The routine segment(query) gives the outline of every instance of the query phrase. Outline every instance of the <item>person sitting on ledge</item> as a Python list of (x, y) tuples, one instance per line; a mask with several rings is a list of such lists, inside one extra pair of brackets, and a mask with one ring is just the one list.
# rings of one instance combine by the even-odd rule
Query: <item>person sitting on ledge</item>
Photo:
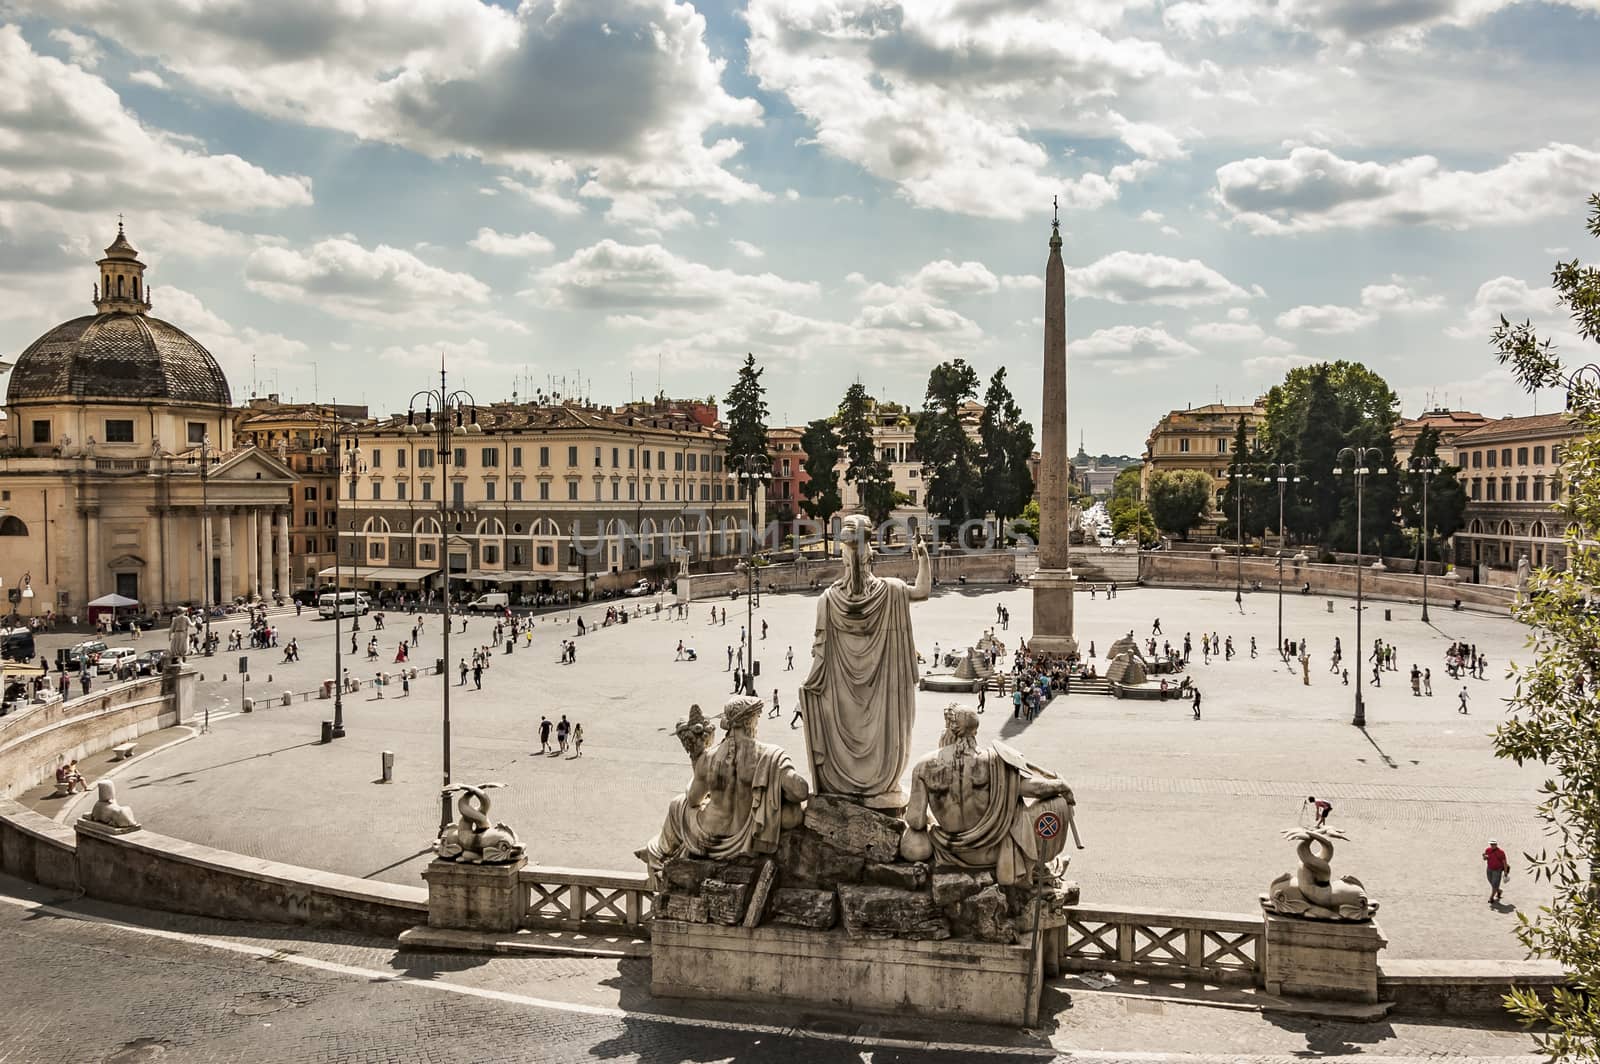
[(83, 776), (78, 772), (76, 760), (62, 763), (56, 770), (56, 780), (58, 784), (66, 787), (68, 794), (78, 791), (87, 791), (87, 784)]
[(1301, 589), (1301, 594), (1305, 595), (1310, 593), (1310, 586), (1309, 582), (1304, 582)]

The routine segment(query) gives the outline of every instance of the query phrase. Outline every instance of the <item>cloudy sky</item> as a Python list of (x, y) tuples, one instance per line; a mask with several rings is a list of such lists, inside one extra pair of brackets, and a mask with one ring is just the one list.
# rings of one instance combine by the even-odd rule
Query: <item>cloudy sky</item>
[(612, 403), (643, 394), (722, 395), (747, 349), (766, 365), (775, 422), (826, 413), (853, 377), (885, 397), (919, 404), (930, 364), (961, 355), (987, 373), (1006, 365), (1025, 406), (1037, 419), (1043, 273), (1052, 197), (1060, 197), (1070, 293), (1071, 430), (1094, 450), (1135, 452), (1161, 411), (1188, 403), (1247, 399), (1307, 359), (1357, 357), (1386, 375), (1413, 414), (1431, 400), (1502, 415), (1533, 408), (1494, 366), (1485, 336), (1500, 312), (1561, 324), (1547, 285), (1553, 261), (1596, 252), (1582, 229), (1585, 195), (1600, 188), (1600, 1), (1410, 0), (750, 0), (746, 6), (645, 0), (0, 0), (0, 357), (14, 356), (44, 328), (87, 309), (96, 258), (122, 213), (151, 270), (157, 314), (194, 333), (225, 363), (239, 398), (259, 389), (401, 409), (446, 353), (454, 379), (484, 400), (553, 389)]

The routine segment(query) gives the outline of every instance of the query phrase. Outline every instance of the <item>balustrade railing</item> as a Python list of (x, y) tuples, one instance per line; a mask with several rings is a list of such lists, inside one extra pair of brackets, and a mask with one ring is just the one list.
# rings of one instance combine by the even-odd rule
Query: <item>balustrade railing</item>
[(1065, 909), (1065, 924), (1057, 936), (1060, 968), (1067, 971), (1104, 971), (1162, 979), (1200, 978), (1213, 983), (1258, 984), (1262, 960), (1263, 924), (1262, 917), (1234, 913), (1200, 912), (1177, 913), (1140, 907), (1092, 908), (1075, 906)]
[(653, 894), (645, 874), (543, 866), (524, 868), (518, 875), (524, 893), (523, 926), (648, 937), (653, 905)]

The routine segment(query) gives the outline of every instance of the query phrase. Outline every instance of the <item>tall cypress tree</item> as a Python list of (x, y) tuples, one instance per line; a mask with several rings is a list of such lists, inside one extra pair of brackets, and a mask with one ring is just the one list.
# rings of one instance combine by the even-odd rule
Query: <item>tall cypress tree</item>
[(842, 506), (837, 465), (841, 456), (840, 439), (831, 422), (826, 418), (809, 421), (801, 439), (801, 447), (806, 456), (803, 467), (809, 480), (801, 485), (801, 509), (809, 517), (822, 525), (826, 553), (831, 556), (831, 522)]
[(975, 396), (979, 380), (976, 371), (961, 358), (934, 367), (929, 376), (923, 412), (916, 425), (916, 442), (922, 465), (925, 488), (925, 506), (930, 514), (957, 525), (982, 516), (982, 478), (978, 466), (978, 446), (967, 434), (961, 420), (961, 405)]
[(875, 524), (883, 524), (893, 509), (894, 489), (889, 468), (877, 452), (873, 432), (873, 404), (863, 385), (858, 381), (851, 384), (844, 395), (838, 414), (838, 439), (848, 464), (845, 474), (846, 481), (857, 484), (862, 509)]
[(759, 380), (765, 371), (757, 366), (752, 354), (748, 354), (739, 370), (735, 383), (725, 398), (728, 433), (727, 456), (734, 460), (750, 455), (760, 455), (770, 463), (768, 452), (768, 429), (766, 423), (769, 410), (764, 398), (766, 390)]

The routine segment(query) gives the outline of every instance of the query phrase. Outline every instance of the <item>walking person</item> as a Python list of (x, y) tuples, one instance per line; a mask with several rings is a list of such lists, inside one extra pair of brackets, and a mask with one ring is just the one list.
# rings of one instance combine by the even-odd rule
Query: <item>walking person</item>
[(1425, 668), (1423, 671), (1423, 686), (1426, 697), (1432, 697), (1431, 680), (1431, 668)]
[(986, 685), (979, 687), (978, 696), (977, 712), (982, 715), (985, 711), (986, 699)]
[(1250, 658), (1253, 660), (1258, 657), (1258, 651), (1256, 637), (1252, 636), (1250, 640)]
[(779, 706), (779, 691), (774, 689), (772, 700), (772, 704), (767, 715), (769, 719), (778, 718), (781, 712)]
[(1509, 869), (1509, 862), (1505, 851), (1499, 847), (1496, 840), (1490, 839), (1483, 855), (1486, 865), (1486, 874), (1492, 891), (1487, 902), (1492, 905), (1502, 900), (1502, 882)]
[(568, 747), (571, 725), (564, 713), (556, 727), (557, 749), (557, 755), (566, 753)]
[(460, 677), (458, 685), (464, 687), (468, 671), (468, 667), (465, 658), (461, 658), (459, 666), (459, 673)]
[(1159, 616), (1153, 620), (1151, 634), (1153, 636), (1163, 635)]
[(803, 720), (801, 709), (797, 706), (788, 725), (794, 730)]
[(786, 650), (786, 671), (792, 671), (794, 666), (793, 667), (794, 655), (792, 645), (789, 645)]
[(582, 750), (583, 734), (581, 722), (575, 722), (572, 727), (571, 733), (571, 740), (573, 749), (573, 753), (569, 755), (569, 759), (578, 758), (582, 756)]
[(1414, 697), (1420, 697), (1421, 691), (1421, 673), (1419, 667), (1414, 663), (1410, 674), (1411, 686)]
[(1199, 688), (1197, 685), (1192, 688), (1192, 702), (1193, 720), (1201, 720), (1201, 706), (1202, 696)]
[(1458, 710), (1460, 714), (1468, 714), (1469, 693), (1467, 687), (1463, 686), (1459, 694), (1459, 705)]
[(545, 716), (541, 715), (541, 721), (539, 725), (538, 732), (541, 744), (541, 753), (548, 755), (550, 752), (550, 738), (553, 725), (551, 721)]

